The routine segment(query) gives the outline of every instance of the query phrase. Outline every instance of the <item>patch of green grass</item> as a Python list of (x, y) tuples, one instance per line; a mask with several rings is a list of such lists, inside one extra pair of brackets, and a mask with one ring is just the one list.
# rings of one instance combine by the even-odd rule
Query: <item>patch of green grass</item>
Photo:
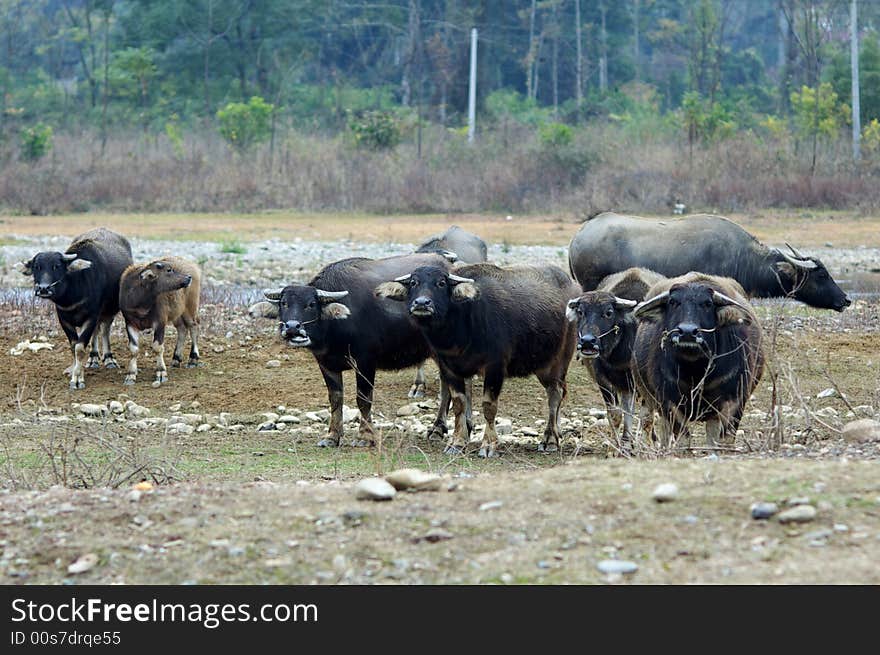
[(220, 249), (222, 253), (237, 254), (241, 255), (247, 252), (246, 246), (238, 240), (226, 240), (220, 242)]

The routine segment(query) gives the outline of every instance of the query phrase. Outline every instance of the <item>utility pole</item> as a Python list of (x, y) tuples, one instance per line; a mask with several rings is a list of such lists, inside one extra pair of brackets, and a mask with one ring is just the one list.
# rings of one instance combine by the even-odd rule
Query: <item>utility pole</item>
[(471, 46), (470, 69), (468, 106), (468, 142), (473, 143), (475, 136), (476, 93), (477, 59), (477, 43), (478, 31), (474, 27), (471, 32)]
[(857, 0), (851, 0), (850, 15), (851, 39), (851, 62), (852, 96), (852, 122), (853, 158), (856, 163), (860, 160), (860, 98), (859, 75), (859, 53), (858, 30), (858, 5)]

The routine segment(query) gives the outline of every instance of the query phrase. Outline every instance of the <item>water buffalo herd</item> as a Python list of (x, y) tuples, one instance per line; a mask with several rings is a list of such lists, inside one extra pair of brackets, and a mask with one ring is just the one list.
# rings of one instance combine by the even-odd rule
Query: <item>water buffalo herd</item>
[[(331, 412), (328, 432), (318, 446), (342, 445), (343, 371), (355, 370), (360, 425), (355, 445), (370, 446), (377, 440), (370, 416), (376, 372), (419, 366), (410, 396), (425, 394), (424, 361), (434, 359), (440, 371), (440, 403), (429, 436), (446, 436), (449, 407), (454, 413), (454, 429), (448, 437), (445, 453), (464, 453), (472, 434), (471, 379), (478, 374), (483, 380), (482, 413), (486, 427), (477, 455), (488, 458), (499, 454), (495, 424), (499, 396), (506, 378), (535, 375), (545, 389), (549, 411), (539, 451), (552, 452), (560, 448), (560, 408), (567, 394), (566, 376), (573, 354), (586, 365), (605, 402), (608, 418), (621, 452), (630, 454), (638, 440), (657, 441), (662, 449), (690, 442), (689, 424), (705, 422), (708, 447), (733, 442), (746, 403), (760, 379), (764, 363), (761, 324), (748, 298), (790, 297), (814, 307), (842, 311), (851, 303), (817, 258), (767, 247), (734, 223), (716, 215), (694, 215), (672, 220), (650, 219), (605, 212), (585, 221), (569, 245), (569, 272), (550, 265), (500, 267), (487, 261), (486, 242), (456, 226), (426, 240), (414, 253), (380, 259), (350, 258), (327, 264), (308, 282), (264, 291), (265, 305), (256, 315), (278, 318), (280, 336), (288, 345), (311, 351), (327, 385)], [(127, 239), (101, 227), (76, 237), (64, 253), (42, 252), (20, 265), (23, 273), (33, 277), (35, 296), (52, 300), (73, 355), (70, 388), (85, 387), (84, 368), (118, 367), (110, 348), (109, 329), (116, 312), (123, 311), (131, 357), (124, 383), (136, 383), (140, 332), (151, 329), (156, 362), (155, 387), (167, 381), (163, 333), (170, 322), (178, 332), (172, 365), (180, 366), (186, 333), (192, 339), (188, 366), (198, 366), (200, 272), (196, 264), (171, 256), (135, 265)], [(85, 347), (91, 343), (90, 357), (84, 366)]]

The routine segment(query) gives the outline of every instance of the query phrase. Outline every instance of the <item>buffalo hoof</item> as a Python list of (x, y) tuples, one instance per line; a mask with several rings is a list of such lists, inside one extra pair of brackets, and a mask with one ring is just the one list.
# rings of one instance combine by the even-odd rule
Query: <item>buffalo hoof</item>
[(499, 457), (499, 455), (495, 448), (490, 446), (488, 447), (484, 446), (479, 449), (478, 453), (478, 457), (483, 458), (492, 458)]
[(162, 384), (168, 380), (167, 371), (157, 371), (155, 376), (154, 383)]
[(88, 361), (85, 368), (91, 370), (96, 370), (100, 369), (100, 360), (96, 357), (91, 357)]
[(553, 443), (542, 443), (538, 445), (538, 452), (550, 453), (557, 452), (559, 449), (557, 444)]
[(71, 390), (85, 389), (85, 384), (83, 380), (71, 380), (71, 381), (69, 386)]
[(373, 440), (369, 440), (361, 438), (354, 440), (353, 446), (358, 447), (370, 447), (374, 446), (375, 442)]
[(173, 358), (172, 361), (172, 367), (176, 368), (180, 368), (181, 366), (181, 360), (177, 358)]
[(317, 447), (335, 447), (339, 446), (339, 440), (335, 438), (329, 437), (325, 437), (317, 442)]
[(431, 440), (442, 438), (446, 436), (447, 431), (447, 427), (444, 425), (435, 424), (428, 433), (427, 438)]
[(451, 444), (446, 446), (443, 452), (448, 455), (459, 455), (464, 454), (464, 447), (459, 445)]
[(425, 397), (426, 393), (426, 388), (424, 384), (413, 384), (410, 389), (408, 393), (408, 398), (420, 398)]
[(135, 384), (136, 380), (136, 378), (126, 376), (123, 383), (124, 385), (131, 386)]
[(104, 364), (105, 369), (110, 370), (114, 370), (120, 368), (116, 360), (111, 358), (112, 359), (105, 359)]
[(186, 368), (196, 368), (201, 367), (204, 365), (198, 360), (192, 360), (192, 359), (187, 363)]

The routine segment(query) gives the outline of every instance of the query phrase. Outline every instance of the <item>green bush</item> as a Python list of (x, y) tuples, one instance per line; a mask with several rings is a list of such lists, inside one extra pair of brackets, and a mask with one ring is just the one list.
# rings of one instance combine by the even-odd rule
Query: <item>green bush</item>
[(348, 125), (354, 136), (355, 142), (358, 146), (374, 150), (380, 150), (393, 148), (400, 142), (401, 130), (399, 121), (389, 112), (375, 110), (363, 112), (351, 117)]
[(42, 123), (39, 123), (31, 127), (23, 129), (21, 135), (20, 149), (22, 158), (28, 161), (37, 161), (46, 155), (52, 147), (52, 140), (53, 132), (52, 127)]
[(540, 126), (539, 131), (539, 139), (544, 147), (559, 148), (567, 146), (571, 144), (574, 138), (574, 130), (569, 126), (562, 123), (547, 123)]
[(245, 151), (255, 144), (268, 140), (271, 132), (271, 117), (275, 107), (258, 96), (253, 96), (248, 103), (230, 103), (216, 113), (220, 123), (219, 132), (227, 142), (241, 152)]

